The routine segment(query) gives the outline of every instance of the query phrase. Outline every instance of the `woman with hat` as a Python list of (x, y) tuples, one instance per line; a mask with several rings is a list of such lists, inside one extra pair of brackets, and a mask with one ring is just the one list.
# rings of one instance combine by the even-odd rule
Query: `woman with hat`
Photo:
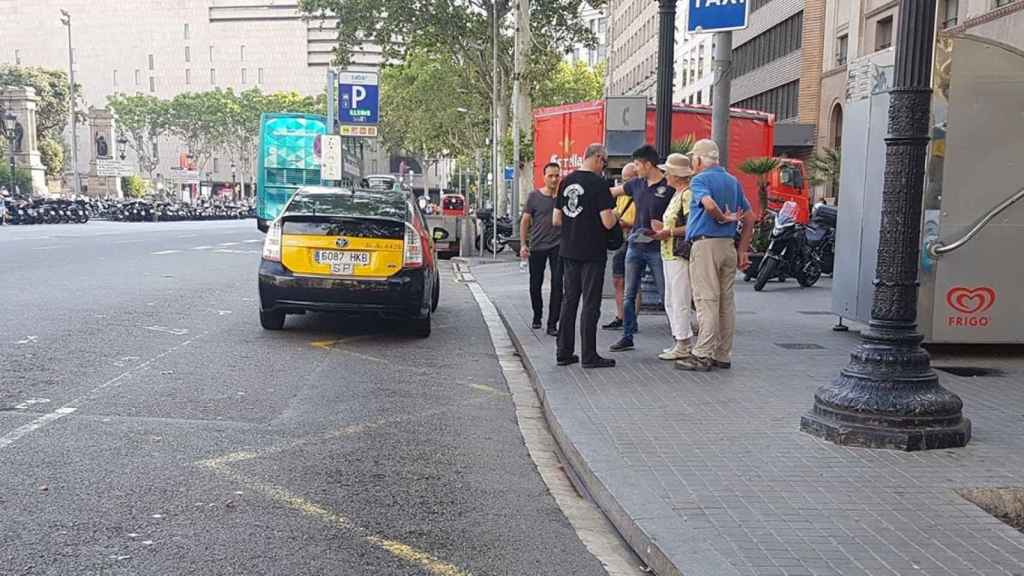
[(676, 191), (665, 211), (660, 227), (656, 225), (657, 239), (661, 240), (661, 251), (665, 280), (664, 306), (668, 316), (674, 341), (673, 345), (662, 352), (658, 357), (669, 362), (689, 357), (693, 332), (690, 320), (691, 294), (688, 270), (688, 261), (676, 253), (677, 240), (685, 238), (687, 220), (691, 198), (690, 179), (693, 174), (690, 160), (686, 155), (673, 153), (668, 156), (665, 163), (658, 166), (665, 174), (668, 184)]

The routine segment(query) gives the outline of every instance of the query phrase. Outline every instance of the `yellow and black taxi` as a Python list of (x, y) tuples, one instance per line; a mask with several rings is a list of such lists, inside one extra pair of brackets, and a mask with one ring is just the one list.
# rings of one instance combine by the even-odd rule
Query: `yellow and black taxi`
[(407, 320), (410, 331), (420, 337), (429, 337), (432, 313), (439, 301), (439, 275), (433, 241), (419, 206), (409, 192), (315, 187), (299, 189), (267, 231), (259, 273), (260, 318), (263, 329), (281, 330), (287, 314), (300, 314), (310, 311), (368, 313)]

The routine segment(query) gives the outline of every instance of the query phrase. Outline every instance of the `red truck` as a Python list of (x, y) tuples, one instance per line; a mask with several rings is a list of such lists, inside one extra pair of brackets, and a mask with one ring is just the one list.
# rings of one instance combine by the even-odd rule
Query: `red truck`
[[(585, 147), (592, 143), (605, 141), (605, 101), (597, 100), (554, 107), (537, 109), (534, 114), (534, 131), (535, 161), (534, 187), (543, 187), (543, 165), (549, 162), (559, 162), (564, 175), (581, 166)], [(740, 164), (746, 159), (773, 156), (774, 120), (772, 115), (762, 112), (732, 109), (729, 127), (729, 170), (741, 181), (746, 195), (756, 214), (760, 214), (757, 179), (739, 170)], [(798, 221), (806, 224), (809, 218), (810, 191), (803, 164), (798, 160), (781, 159), (780, 166), (769, 177), (769, 209), (778, 209), (787, 200), (794, 200), (799, 206)], [(675, 104), (673, 108), (672, 141), (692, 136), (694, 139), (709, 138), (711, 133), (711, 110), (709, 106)], [(646, 141), (653, 144), (655, 140), (655, 107), (648, 106), (646, 122)]]

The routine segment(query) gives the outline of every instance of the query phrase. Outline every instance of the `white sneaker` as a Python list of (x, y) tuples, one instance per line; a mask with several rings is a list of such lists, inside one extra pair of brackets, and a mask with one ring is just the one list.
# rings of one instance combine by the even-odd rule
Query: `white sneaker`
[(685, 359), (690, 357), (691, 353), (688, 345), (682, 342), (677, 342), (675, 346), (659, 355), (658, 358), (667, 361), (673, 361)]

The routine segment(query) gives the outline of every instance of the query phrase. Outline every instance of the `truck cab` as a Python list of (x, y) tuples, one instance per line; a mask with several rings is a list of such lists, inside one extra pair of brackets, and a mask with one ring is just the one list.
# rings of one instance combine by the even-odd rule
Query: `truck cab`
[(809, 181), (806, 175), (805, 166), (802, 161), (788, 158), (780, 158), (778, 167), (769, 175), (768, 202), (768, 209), (777, 212), (788, 200), (797, 204), (796, 222), (805, 225), (809, 222), (811, 198)]

